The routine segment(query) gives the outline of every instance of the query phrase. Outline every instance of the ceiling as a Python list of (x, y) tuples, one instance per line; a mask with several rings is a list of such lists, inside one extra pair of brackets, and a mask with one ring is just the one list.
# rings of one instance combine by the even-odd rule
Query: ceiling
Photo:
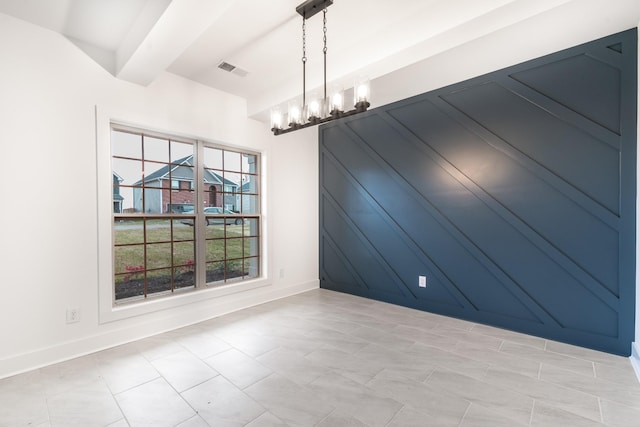
[[(256, 115), (301, 93), (302, 18), (294, 11), (300, 0), (0, 0), (1, 12), (49, 29), (63, 35), (117, 78), (148, 86), (162, 73), (170, 72), (214, 88), (247, 98), (250, 115)], [(637, 26), (640, 14), (640, 2), (632, 0), (445, 0), (335, 0), (327, 12), (328, 83), (349, 87), (357, 76), (365, 76), (374, 79), (480, 37), (544, 14), (565, 14), (579, 7), (582, 15), (571, 22), (578, 25), (591, 14), (600, 19), (634, 19)], [(322, 15), (318, 14), (307, 20), (307, 89), (319, 88), (322, 82)], [(608, 4), (607, 10), (623, 10), (600, 18), (601, 10), (594, 5)], [(231, 73), (217, 68), (223, 60), (239, 68)]]

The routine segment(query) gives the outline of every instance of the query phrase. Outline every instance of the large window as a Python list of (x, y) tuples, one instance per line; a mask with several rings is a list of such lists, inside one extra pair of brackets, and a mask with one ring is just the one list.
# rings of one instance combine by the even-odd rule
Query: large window
[(114, 210), (113, 214), (114, 302), (120, 303), (256, 278), (260, 276), (260, 190), (259, 155), (218, 146), (202, 141), (176, 138), (113, 125), (111, 131), (111, 137)]

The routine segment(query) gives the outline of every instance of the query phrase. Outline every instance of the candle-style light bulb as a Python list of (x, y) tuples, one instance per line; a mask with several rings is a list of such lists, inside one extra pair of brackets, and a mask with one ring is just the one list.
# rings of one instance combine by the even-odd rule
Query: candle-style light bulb
[(308, 108), (308, 116), (309, 114), (308, 120), (313, 121), (321, 118), (321, 107), (320, 102), (316, 99), (314, 99), (309, 103)]
[(330, 98), (330, 103), (329, 114), (333, 116), (338, 116), (344, 112), (344, 96), (342, 88), (334, 90)]
[(296, 103), (290, 103), (288, 111), (289, 123), (290, 126), (298, 125), (302, 124), (302, 112), (300, 106)]
[(354, 106), (357, 110), (361, 111), (365, 111), (370, 105), (369, 101), (370, 95), (370, 85), (368, 79), (364, 79), (356, 82), (354, 86)]
[(280, 130), (283, 128), (282, 124), (283, 122), (283, 118), (282, 113), (277, 109), (273, 109), (271, 113), (271, 129), (274, 130)]

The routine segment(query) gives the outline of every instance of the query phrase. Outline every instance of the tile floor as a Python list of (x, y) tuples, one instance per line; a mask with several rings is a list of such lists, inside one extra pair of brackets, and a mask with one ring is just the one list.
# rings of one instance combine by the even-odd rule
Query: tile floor
[(6, 379), (0, 381), (0, 426), (249, 426), (531, 426), (640, 426), (640, 387), (628, 359), (516, 333), (324, 290), (314, 290), (219, 318)]

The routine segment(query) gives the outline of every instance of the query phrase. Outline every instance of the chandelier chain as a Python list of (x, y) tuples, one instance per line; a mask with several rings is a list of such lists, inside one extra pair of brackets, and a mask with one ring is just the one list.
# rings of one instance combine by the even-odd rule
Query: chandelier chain
[(303, 35), (302, 39), (303, 49), (302, 63), (303, 69), (303, 78), (302, 85), (303, 83), (302, 94), (302, 107), (304, 110), (306, 103), (306, 64), (307, 60), (306, 53), (306, 16), (303, 15), (302, 29)]
[(327, 13), (327, 9), (325, 8), (323, 12), (323, 42), (324, 44), (323, 49), (323, 53), (326, 54), (327, 50), (327, 16), (326, 18)]
[(323, 102), (327, 102), (327, 10), (326, 7), (323, 11), (323, 54), (324, 70), (323, 74), (324, 82)]
[(306, 62), (307, 61), (306, 52), (306, 20), (303, 16), (302, 31), (302, 35), (303, 33), (302, 40), (303, 54), (302, 58), (302, 62)]

